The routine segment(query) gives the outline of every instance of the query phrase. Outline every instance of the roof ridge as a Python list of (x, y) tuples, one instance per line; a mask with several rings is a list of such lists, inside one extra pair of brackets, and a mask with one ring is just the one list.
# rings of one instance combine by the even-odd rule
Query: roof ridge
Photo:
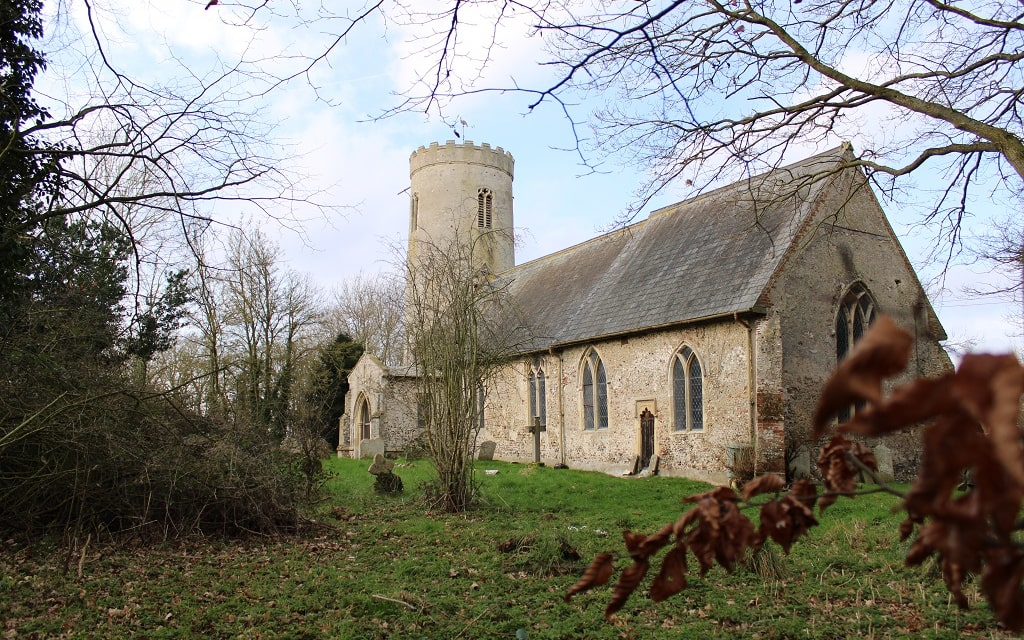
[(842, 146), (731, 184), (704, 195), (684, 200), (664, 209), (664, 215), (655, 215), (509, 269), (498, 276), (509, 283), (510, 291), (537, 333), (537, 345), (565, 344), (572, 341), (687, 322), (726, 314), (754, 312), (769, 282), (806, 224), (830, 178), (842, 172), (849, 145)]
[(638, 231), (654, 217), (671, 214), (686, 205), (692, 205), (702, 200), (728, 191), (744, 184), (753, 186), (756, 180), (762, 182), (774, 174), (784, 171), (790, 171), (798, 166), (820, 162), (824, 157), (835, 157), (838, 162), (844, 154), (852, 153), (852, 144), (845, 140), (839, 145), (817, 154), (734, 181), (711, 190), (651, 211), (644, 219), (611, 230), (556, 251), (515, 266), (497, 275), (500, 277), (512, 275), (523, 270), (535, 268), (540, 263), (555, 259), (592, 243), (610, 240), (628, 232)]
[(763, 182), (774, 174), (786, 171), (791, 171), (798, 166), (816, 163), (827, 157), (835, 157), (838, 162), (847, 153), (852, 152), (851, 142), (845, 141), (840, 144), (825, 151), (779, 166), (771, 168), (759, 173), (735, 180), (707, 191), (701, 192), (681, 201), (658, 208), (653, 211), (648, 215), (648, 219), (657, 215), (663, 215), (670, 210), (677, 208), (682, 205), (696, 203), (703, 199), (712, 197), (736, 188), (741, 185), (752, 185), (757, 182)]

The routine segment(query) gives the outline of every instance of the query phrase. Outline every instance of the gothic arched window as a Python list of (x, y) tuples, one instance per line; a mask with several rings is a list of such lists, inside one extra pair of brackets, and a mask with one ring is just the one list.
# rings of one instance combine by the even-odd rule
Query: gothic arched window
[(418, 194), (414, 193), (411, 197), (410, 204), (410, 227), (413, 232), (418, 228), (418, 209), (419, 201)]
[(530, 426), (534, 424), (535, 420), (539, 418), (540, 425), (546, 425), (546, 381), (544, 372), (541, 361), (537, 357), (530, 366), (528, 373), (528, 401), (529, 413), (528, 418)]
[(359, 396), (356, 415), (359, 428), (359, 436), (361, 440), (370, 439), (371, 435), (371, 431), (370, 427), (371, 423), (370, 419), (371, 415), (369, 404), (365, 396)]
[(673, 428), (677, 431), (701, 431), (704, 425), (703, 402), (703, 381), (702, 368), (695, 352), (689, 346), (684, 346), (673, 358), (672, 380), (673, 396)]
[(492, 228), (493, 194), (489, 188), (480, 188), (478, 192), (477, 228)]
[(584, 425), (584, 430), (603, 429), (608, 429), (607, 378), (604, 366), (596, 351), (591, 350), (584, 359), (582, 375), (582, 398)]
[[(858, 282), (852, 285), (840, 302), (835, 321), (836, 349), (836, 355), (837, 363), (843, 360), (874, 322), (877, 316), (875, 304), (869, 292), (863, 284)], [(839, 411), (838, 418), (840, 423), (848, 421), (856, 408), (852, 406)]]
[(840, 303), (835, 322), (837, 362), (841, 361), (875, 321), (877, 315), (875, 303), (867, 289), (860, 283), (855, 283), (848, 291)]

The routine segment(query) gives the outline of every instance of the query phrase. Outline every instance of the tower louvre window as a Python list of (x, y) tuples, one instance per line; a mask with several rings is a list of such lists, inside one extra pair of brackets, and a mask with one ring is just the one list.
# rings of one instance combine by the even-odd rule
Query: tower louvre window
[(493, 192), (487, 188), (480, 188), (478, 191), (477, 205), (478, 203), (477, 216), (477, 228), (492, 228)]

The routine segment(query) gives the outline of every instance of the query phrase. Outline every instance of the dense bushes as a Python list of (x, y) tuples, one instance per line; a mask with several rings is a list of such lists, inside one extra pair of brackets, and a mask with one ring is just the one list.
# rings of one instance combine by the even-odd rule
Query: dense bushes
[(4, 422), (0, 448), (0, 530), (30, 533), (56, 532), (132, 532), (163, 537), (195, 532), (232, 535), (247, 532), (273, 532), (292, 529), (299, 524), (298, 507), (305, 494), (305, 480), (299, 458), (253, 430), (180, 413), (169, 400), (116, 388), (115, 380), (91, 380), (88, 386), (44, 394), (40, 387), (21, 395), (22, 401), (14, 405), (9, 387), (2, 403)]
[[(315, 483), (317, 465), (279, 445), (292, 426), (288, 421), (296, 357), (273, 370), (252, 365), (271, 361), (280, 351), (299, 352), (296, 324), (288, 326), (287, 341), (246, 343), (248, 360), (235, 359), (238, 384), (216, 396), (182, 393), (192, 383), (223, 375), (230, 359), (215, 360), (201, 368), (172, 371), (158, 357), (172, 348), (196, 298), (192, 264), (176, 262), (160, 230), (165, 222), (182, 231), (198, 265), (202, 230), (189, 225), (202, 217), (188, 204), (189, 166), (159, 142), (167, 135), (177, 150), (216, 154), (216, 136), (209, 140), (182, 123), (199, 113), (174, 111), (171, 125), (127, 96), (122, 104), (96, 104), (63, 123), (54, 123), (32, 94), (35, 78), (45, 67), (42, 3), (37, 0), (0, 2), (0, 239), (0, 532), (138, 532), (167, 536), (196, 531), (230, 534), (295, 528), (299, 520), (297, 508)], [(294, 303), (285, 312), (312, 324), (315, 304), (299, 279), (283, 278), (267, 264), (239, 263), (233, 271), (247, 288), (264, 276), (277, 296), (266, 304), (276, 311), (283, 297)], [(173, 184), (162, 183), (154, 166), (173, 166)], [(253, 259), (270, 254), (238, 236)], [(85, 137), (97, 140), (91, 152), (75, 148)], [(167, 128), (150, 138), (147, 121)], [(259, 310), (251, 306), (233, 310), (253, 316)], [(145, 122), (131, 121), (141, 106)], [(113, 130), (90, 130), (101, 122)], [(141, 153), (131, 140), (145, 140)], [(336, 398), (326, 394), (322, 401), (336, 404)]]

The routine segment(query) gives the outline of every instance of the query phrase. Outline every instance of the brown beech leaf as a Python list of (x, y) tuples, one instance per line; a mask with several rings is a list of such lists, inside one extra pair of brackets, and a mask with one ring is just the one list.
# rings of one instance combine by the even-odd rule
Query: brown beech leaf
[(788, 553), (793, 540), (792, 527), (785, 509), (780, 501), (774, 500), (763, 505), (760, 510), (760, 531), (763, 537), (772, 539)]
[(717, 529), (721, 515), (721, 503), (735, 503), (739, 501), (739, 496), (732, 488), (722, 486), (705, 493), (692, 495), (684, 498), (683, 503), (697, 502), (695, 507), (683, 513), (674, 525), (674, 532), (678, 540), (686, 534), (686, 529), (692, 522), (697, 521), (702, 526), (708, 526), (713, 529)]
[(727, 503), (723, 525), (719, 535), (715, 556), (718, 564), (731, 573), (734, 569), (737, 562), (742, 561), (746, 553), (746, 549), (754, 543), (756, 536), (755, 527), (749, 518), (741, 512), (735, 503)]
[(903, 542), (912, 534), (915, 528), (916, 524), (913, 519), (908, 517), (902, 521), (899, 528), (900, 534), (900, 541)]
[(1013, 355), (970, 354), (965, 356), (957, 372), (956, 394), (968, 412), (978, 420), (993, 442), (997, 456), (1002, 464), (1019, 485), (1024, 486), (1024, 457), (1021, 444), (1021, 433), (1017, 423), (1020, 407), (1020, 399), (1024, 391), (1024, 369)]
[(785, 485), (785, 480), (780, 476), (776, 474), (766, 474), (746, 484), (743, 488), (743, 497), (745, 501), (749, 501), (753, 497), (766, 493), (774, 493), (780, 491)]
[(968, 603), (961, 586), (969, 573), (977, 573), (982, 567), (981, 551), (985, 546), (985, 529), (972, 522), (957, 522), (949, 520), (935, 520), (926, 523), (920, 527), (917, 537), (908, 551), (905, 562), (908, 566), (917, 566), (934, 553), (938, 553), (941, 558), (940, 566), (944, 582), (960, 608), (967, 608)]
[(882, 399), (881, 387), (883, 380), (901, 372), (907, 365), (912, 347), (912, 336), (887, 316), (879, 316), (877, 320), (844, 360), (840, 363), (823, 389), (813, 419), (813, 438), (819, 438), (834, 417), (840, 410), (857, 402), (866, 401), (877, 405)]
[(849, 452), (852, 456), (858, 460), (860, 464), (874, 472), (878, 472), (878, 461), (872, 450), (865, 444), (858, 442), (854, 442)]
[(1021, 583), (1024, 576), (1024, 558), (1020, 550), (1010, 545), (1006, 545), (989, 551), (986, 558), (987, 562), (981, 578), (981, 587), (991, 607), (995, 611), (1001, 622), (1014, 632), (1020, 632), (1024, 627), (1024, 603), (1021, 596)]
[[(819, 455), (818, 464), (826, 488), (834, 494), (849, 494), (852, 498), (859, 478), (860, 469), (851, 462), (849, 456), (855, 457), (865, 466), (877, 471), (877, 461), (871, 450), (861, 443), (848, 440), (840, 434), (833, 437), (829, 443), (823, 447)], [(837, 495), (826, 495), (821, 498), (819, 507), (822, 512), (837, 500)]]
[(983, 433), (978, 423), (965, 413), (941, 416), (925, 429), (922, 435), (922, 452), (919, 472), (903, 504), (909, 516), (919, 522), (926, 517), (942, 513), (942, 505), (949, 500), (955, 488), (961, 483), (964, 470), (975, 468), (985, 468), (995, 464), (994, 453), (991, 448), (991, 442)]
[(633, 532), (625, 529), (622, 533), (627, 552), (632, 556), (639, 551), (642, 543), (647, 536), (643, 534)]
[(648, 536), (628, 531), (623, 531), (623, 535), (627, 550), (634, 560), (645, 560), (656, 554), (670, 542), (674, 531), (674, 524), (667, 524), (657, 532)]
[(667, 546), (672, 540), (672, 536), (675, 526), (670, 523), (657, 530), (654, 534), (647, 536), (636, 534), (632, 531), (623, 531), (623, 538), (626, 542), (626, 549), (634, 560), (646, 560)]
[(892, 392), (882, 403), (859, 409), (851, 420), (840, 427), (840, 432), (869, 437), (875, 437), (883, 435), (921, 423), (937, 415), (957, 411), (957, 403), (953, 397), (952, 390), (955, 380), (955, 374), (949, 373), (934, 379), (920, 378), (895, 388)]
[(805, 479), (801, 479), (794, 482), (792, 487), (788, 495), (808, 508), (809, 515), (813, 515), (813, 509), (818, 498), (817, 486), (809, 480)]
[(623, 572), (613, 590), (613, 596), (606, 607), (605, 614), (606, 618), (619, 611), (644, 578), (649, 567), (649, 562), (645, 561), (636, 562), (625, 570)]
[[(806, 497), (808, 491), (814, 491), (801, 485), (799, 489), (800, 493), (796, 493), (796, 488), (781, 499), (769, 502), (762, 506), (760, 513), (761, 526), (759, 532), (762, 537), (770, 538), (782, 547), (784, 551), (788, 554), (793, 543), (813, 526), (819, 524), (813, 515), (813, 499), (808, 503)], [(816, 500), (816, 491), (813, 496)]]
[(739, 496), (732, 488), (725, 486), (720, 486), (708, 492), (694, 495), (684, 498), (683, 502), (698, 503), (706, 499), (710, 499), (716, 502), (739, 502)]
[(686, 585), (687, 564), (686, 559), (686, 547), (682, 545), (676, 545), (666, 554), (660, 570), (651, 585), (651, 597), (654, 602), (660, 602), (684, 589)]
[(698, 519), (699, 513), (698, 507), (693, 507), (682, 514), (673, 525), (673, 532), (677, 539), (681, 539), (685, 534), (687, 527), (694, 521)]
[(739, 498), (734, 491), (724, 486), (710, 492), (693, 497), (698, 500), (697, 505), (683, 516), (674, 526), (677, 537), (682, 536), (687, 547), (692, 551), (698, 562), (702, 576), (710, 570), (716, 561), (728, 571), (732, 571), (737, 561), (743, 557), (747, 547), (757, 542), (753, 523), (739, 511), (737, 504)]
[[(904, 501), (904, 507), (910, 520), (919, 524), (930, 518), (961, 521), (976, 521), (981, 526), (990, 521), (999, 537), (1007, 537), (1012, 530), (1021, 505), (1022, 489), (1013, 482), (1004, 467), (998, 462), (991, 439), (985, 436), (977, 422), (965, 413), (939, 417), (925, 429), (922, 438), (921, 464), (918, 475)], [(966, 494), (957, 494), (955, 490), (961, 484), (966, 470), (973, 470), (974, 489)]]
[(607, 583), (614, 572), (614, 560), (612, 554), (606, 553), (599, 553), (585, 571), (580, 580), (571, 587), (564, 596), (564, 600), (567, 602), (576, 594)]

